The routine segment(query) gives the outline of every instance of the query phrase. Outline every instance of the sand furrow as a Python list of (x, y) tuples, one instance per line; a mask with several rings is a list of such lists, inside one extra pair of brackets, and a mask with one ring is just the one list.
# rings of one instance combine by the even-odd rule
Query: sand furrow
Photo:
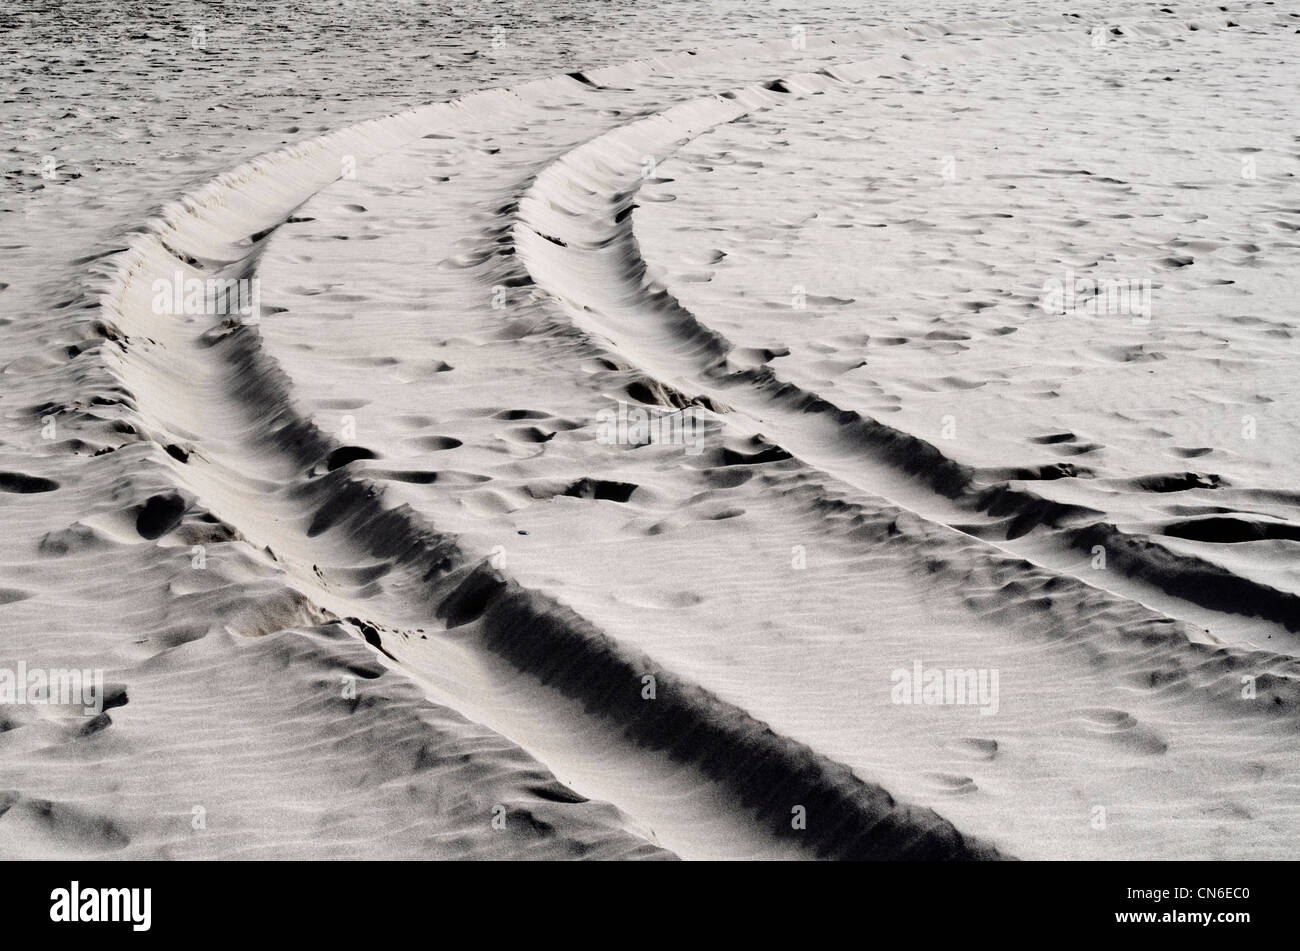
[[(784, 838), (819, 855), (842, 857), (997, 857), (990, 847), (966, 839), (935, 813), (897, 803), (887, 792), (688, 682), (661, 670), (652, 703), (644, 695), (645, 671), (660, 669), (644, 656), (617, 645), (571, 612), (521, 587), (487, 565), (471, 563), (451, 537), (432, 530), (411, 513), (386, 503), (382, 487), (347, 471), (356, 455), (295, 411), (289, 380), (262, 346), (255, 326), (232, 314), (215, 323), (160, 313), (150, 302), (155, 282), (180, 272), (186, 278), (252, 281), (266, 243), (316, 189), (337, 177), (348, 156), (367, 158), (439, 128), (437, 110), (370, 123), (277, 153), (236, 170), (170, 208), (146, 236), (124, 255), (106, 306), (130, 337), (148, 337), (150, 348), (126, 346), (116, 368), (140, 404), (141, 415), (154, 439), (165, 446), (185, 441), (188, 456), (175, 475), (228, 523), (273, 551), (296, 588), (340, 617), (355, 613), (372, 644), (394, 659), (385, 623), (419, 617), (434, 631), (439, 619), (458, 635), (443, 657), (441, 676), (459, 665), (466, 682), (477, 676), (463, 646), (477, 643), (543, 683), (517, 704), (534, 717), (540, 709), (557, 719), (555, 694), (583, 705), (594, 722), (584, 728), (655, 752), (634, 756), (644, 780), (663, 773), (672, 761), (695, 764), (701, 775), (734, 795), (742, 808), (711, 817), (718, 828), (745, 824), (744, 813), (753, 813), (759, 825), (742, 836), (760, 843), (763, 835)], [(361, 582), (338, 590), (351, 565), (372, 567)], [(790, 821), (792, 810), (805, 810), (818, 818), (807, 827)], [(471, 107), (490, 109), (503, 94), (488, 94)], [(497, 712), (497, 721), (512, 725), (510, 712)]]
[[(102, 713), (20, 703), (0, 709), (0, 825), (7, 857), (190, 858), (1285, 858), (1296, 826), (1297, 596), (1295, 494), (1285, 481), (1288, 395), (1276, 369), (1296, 329), (1281, 310), (1295, 260), (1294, 137), (1278, 135), (1295, 14), (1140, 6), (960, 19), (946, 6), (907, 26), (890, 9), (733, 10), (696, 32), (689, 7), (458, 8), (306, 3), (307, 18), (221, 16), (191, 43), (166, 6), (85, 37), (82, 0), (52, 12), (0, 14), (12, 38), (64, 33), (56, 56), (17, 54), (12, 185), (25, 221), (0, 284), (6, 351), (0, 490), (10, 530), (0, 551), (1, 671), (21, 663), (103, 668), (111, 681)], [(1187, 332), (1074, 332), (1032, 346), (1022, 273), (1095, 261), (1156, 269), (1157, 289), (1186, 302)], [(1252, 454), (1194, 421), (1246, 413), (1274, 452)], [(963, 188), (932, 192), (942, 151), (955, 152)], [(1258, 160), (1259, 181), (1224, 194), (1214, 177)], [(1104, 395), (1096, 412), (1067, 415), (1089, 376)], [(1250, 51), (1255, 100), (1223, 108), (1249, 84), (1230, 60)], [(591, 68), (573, 61), (579, 37), (599, 56), (637, 59)], [(960, 416), (962, 439), (938, 434), (925, 414)], [(808, 311), (791, 318), (789, 285), (806, 286)]]
[[(895, 70), (944, 66), (982, 56), (1077, 46), (1087, 34), (1051, 32), (983, 48), (928, 51), (797, 74), (682, 105), (600, 136), (546, 169), (521, 202), (515, 244), (540, 286), (566, 303), (576, 326), (603, 339), (665, 383), (742, 407), (758, 417), (779, 415), (778, 441), (808, 460), (950, 524), (966, 523), (976, 513), (992, 521), (975, 530), (1008, 549), (1026, 554), (1032, 549), (1015, 541), (1034, 530), (1048, 529), (1056, 543), (1094, 555), (1100, 547), (1118, 572), (1173, 597), (1160, 605), (1188, 618), (1175, 604), (1179, 598), (1212, 612), (1246, 613), (1277, 625), (1290, 634), (1300, 631), (1300, 596), (1104, 521), (1097, 509), (1055, 501), (1023, 485), (1024, 480), (1069, 478), (1068, 471), (1017, 470), (1018, 483), (991, 482), (974, 468), (953, 460), (933, 443), (854, 411), (782, 378), (768, 363), (770, 354), (743, 351), (701, 321), (649, 273), (633, 230), (642, 185), (655, 184), (654, 167), (688, 141), (737, 119), (809, 97), (834, 96), (837, 86), (890, 76)], [(915, 491), (894, 493), (894, 480), (879, 479), (881, 466), (898, 471), (943, 497), (914, 504)], [(1125, 23), (1134, 34), (1164, 35), (1182, 25)], [(844, 462), (865, 461), (875, 468), (866, 481)], [(861, 447), (865, 457), (850, 458), (849, 446)]]
[[(753, 435), (774, 435), (770, 409), (735, 409), (732, 389), (708, 401), (704, 452), (695, 462), (671, 446), (601, 446), (592, 423), (620, 395), (650, 411), (687, 407), (702, 386), (679, 368), (712, 360), (710, 338), (641, 318), (648, 296), (624, 277), (606, 191), (628, 194), (619, 169), (645, 166), (641, 142), (596, 146), (592, 161), (575, 161), (571, 150), (644, 106), (630, 93), (602, 95), (599, 118), (541, 100), (491, 137), (470, 130), (388, 155), (363, 182), (332, 185), (301, 209), (314, 220), (279, 233), (266, 262), (288, 310), (265, 328), (269, 345), (292, 375), (320, 426), (333, 428), (346, 411), (376, 459), (355, 463), (402, 500), (534, 589), (551, 595), (632, 653), (643, 653), (873, 781), (958, 818), (958, 825), (1027, 854), (1105, 855), (1173, 854), (1158, 817), (1178, 790), (1235, 770), (1234, 751), (1283, 740), (1295, 713), (1295, 662), (1279, 654), (1193, 645), (1198, 633), (1140, 605), (1002, 553), (997, 547), (910, 514), (843, 478), (833, 479)], [(918, 660), (1000, 669), (1006, 704), (996, 718), (970, 721), (889, 703), (889, 672)], [(1237, 854), (1272, 854), (1263, 828), (1285, 824), (1284, 779), (1271, 773), (1252, 826), (1227, 833)], [(1084, 804), (1110, 803), (1126, 816), (1122, 834), (1095, 836)], [(438, 652), (399, 640), (393, 650), (414, 670), (437, 669)], [(513, 252), (525, 246), (556, 266), (534, 287)], [(1185, 821), (1215, 822), (1222, 809), (1191, 797), (1177, 807)], [(502, 228), (515, 211), (544, 216), (543, 237)], [(357, 360), (346, 348), (359, 335), (383, 341), (380, 360)], [(1051, 717), (1012, 704), (1049, 697), (1061, 710)], [(791, 542), (807, 548), (808, 571), (791, 570)], [(1263, 686), (1263, 703), (1243, 702), (1242, 678)], [(862, 454), (852, 445), (830, 468), (850, 471)], [(583, 307), (556, 308), (572, 291), (584, 294)], [(1205, 799), (1234, 796), (1226, 787), (1211, 787)], [(463, 159), (457, 141), (473, 142), (476, 154)], [(994, 751), (977, 765), (967, 753)], [(391, 406), (422, 410), (392, 417)]]

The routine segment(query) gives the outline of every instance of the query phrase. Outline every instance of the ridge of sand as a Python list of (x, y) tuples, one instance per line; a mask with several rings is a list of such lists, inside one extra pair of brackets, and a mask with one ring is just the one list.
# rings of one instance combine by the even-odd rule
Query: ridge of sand
[[(911, 495), (837, 479), (771, 439), (771, 421), (700, 395), (667, 339), (645, 348), (646, 367), (574, 327), (556, 302), (521, 270), (511, 237), (525, 211), (523, 196), (558, 157), (629, 121), (706, 92), (787, 74), (794, 58), (833, 68), (856, 40), (793, 56), (787, 43), (747, 44), (586, 71), (372, 122), (248, 163), (166, 209), (124, 254), (80, 264), (107, 276), (105, 308), (92, 295), (68, 295), (83, 337), (64, 350), (30, 330), (35, 354), (6, 368), (7, 381), (22, 378), (33, 405), (9, 411), (36, 421), (55, 413), (65, 453), (106, 453), (70, 479), (54, 460), (0, 480), (23, 497), (21, 536), (64, 521), (70, 489), (85, 516), (6, 569), (5, 622), (38, 633), (50, 606), (32, 595), (56, 557), (80, 585), (85, 661), (105, 665), (128, 680), (111, 712), (91, 723), (45, 716), (21, 717), (1, 734), (9, 756), (0, 783), (14, 855), (663, 857), (655, 838), (684, 856), (993, 855), (963, 830), (1020, 855), (1285, 855), (1293, 829), (1295, 662), (1279, 653), (1192, 644), (1197, 631), (957, 532)], [(148, 303), (149, 276), (264, 276), (274, 306), (260, 328), (154, 315)], [(1002, 669), (1004, 716), (888, 703), (889, 670), (915, 661)], [(596, 411), (615, 397), (652, 408), (703, 407), (706, 452), (684, 458), (678, 447), (591, 448)], [(578, 189), (555, 196), (558, 204), (591, 193), (594, 208), (621, 203), (628, 153), (562, 160)], [(913, 50), (897, 69), (947, 52), (958, 23), (864, 31), (864, 45), (906, 42)], [(170, 595), (95, 630), (122, 577), (161, 582)], [(543, 267), (538, 281), (564, 297), (608, 289), (604, 262), (574, 285)], [(1054, 25), (1062, 17), (971, 21), (972, 39)], [(732, 351), (754, 381), (770, 358), (757, 346)], [(807, 543), (811, 571), (790, 572), (790, 542)], [(809, 808), (809, 835), (788, 827), (791, 799)], [(16, 657), (50, 648), (35, 633), (11, 640)], [(798, 95), (800, 82), (753, 95), (762, 105)], [(193, 805), (205, 804), (212, 834), (189, 834)], [(646, 706), (641, 677), (653, 671), (663, 707)], [(1088, 828), (1097, 806), (1109, 814), (1109, 835)], [(1236, 691), (1246, 673), (1260, 688), (1248, 705)], [(191, 571), (192, 545), (205, 545), (210, 566)], [(358, 700), (340, 696), (339, 675), (356, 679)], [(338, 178), (346, 154), (360, 167), (357, 181)], [(158, 770), (175, 805), (159, 814)], [(513, 301), (505, 315), (490, 305), (498, 287)], [(331, 435), (347, 413), (358, 437)], [(514, 406), (494, 389), (512, 375)], [(506, 805), (507, 835), (487, 820)]]
[[(610, 640), (571, 612), (507, 579), (490, 565), (471, 563), (450, 537), (432, 531), (405, 509), (385, 505), (382, 488), (347, 471), (348, 463), (368, 455), (337, 443), (295, 412), (288, 379), (261, 346), (255, 327), (232, 319), (216, 326), (150, 310), (153, 281), (173, 274), (251, 281), (266, 242), (319, 186), (337, 176), (346, 155), (360, 162), (445, 127), (445, 111), (435, 107), (333, 133), (237, 169), (165, 210), (161, 220), (123, 256), (105, 306), (129, 335), (145, 335), (154, 346), (143, 352), (126, 346), (117, 369), (139, 403), (146, 426), (160, 444), (188, 443), (177, 476), (192, 484), (222, 518), (301, 565), (309, 559), (322, 584), (299, 576), (296, 585), (338, 613), (353, 602), (378, 600), (379, 579), (393, 575), (388, 588), (414, 588), (404, 595), (454, 628), (479, 635), (485, 647), (548, 685), (531, 706), (553, 704), (552, 691), (581, 702), (604, 722), (591, 726), (690, 764), (755, 812), (763, 828), (823, 855), (850, 857), (996, 857), (991, 847), (965, 839), (935, 813), (896, 803), (888, 793), (806, 747), (775, 734), (743, 711), (661, 669), (653, 702), (644, 702), (642, 677), (659, 666)], [(332, 564), (365, 563), (351, 592), (331, 591)], [(790, 823), (791, 810), (800, 806), (823, 818), (807, 831)], [(640, 758), (642, 771), (659, 775), (669, 763), (657, 755)], [(465, 638), (443, 658), (442, 674), (463, 659)], [(368, 619), (392, 618), (394, 609), (363, 604)], [(393, 657), (373, 625), (366, 623), (370, 642)], [(461, 100), (455, 107), (470, 110), (480, 103)], [(534, 82), (525, 94), (536, 94), (546, 85)], [(459, 674), (471, 682), (475, 668)]]
[[(1173, 829), (1183, 823), (1202, 823), (1222, 855), (1281, 855), (1288, 820), (1286, 740), (1295, 709), (1295, 661), (1282, 653), (1204, 645), (1205, 632), (922, 518), (781, 453), (767, 421), (736, 407), (730, 391), (699, 402), (710, 422), (706, 452), (694, 463), (669, 447), (594, 448), (591, 431), (601, 397), (680, 409), (702, 388), (676, 367), (710, 359), (708, 340), (681, 342), (636, 309), (648, 296), (624, 277), (629, 256), (617, 220), (640, 180), (645, 127), (675, 142), (682, 129), (656, 117), (625, 128), (645, 108), (637, 89), (607, 89), (537, 98), (488, 134), (477, 123), (383, 157), (360, 181), (334, 183), (300, 209), (307, 221), (280, 231), (263, 261), (286, 309), (264, 325), (267, 342), (322, 428), (354, 413), (360, 442), (378, 458), (351, 464), (479, 553), (497, 552), (520, 580), (570, 606), (618, 642), (651, 657), (874, 780), (1020, 855), (1186, 855)], [(930, 717), (888, 704), (888, 670), (921, 656), (969, 666), (994, 660), (1022, 705), (990, 720)], [(399, 637), (390, 649), (410, 669), (436, 677), (438, 651)], [(1261, 753), (1265, 785), (1244, 798), (1234, 782), (1242, 749)], [(1089, 828), (1089, 804), (1107, 804), (1123, 817), (1123, 829), (1102, 837)], [(802, 539), (824, 568), (806, 575), (789, 570), (789, 541)], [(387, 340), (381, 360), (357, 359), (345, 347), (357, 334)], [(496, 380), (522, 381), (529, 394), (506, 404), (492, 387)], [(1263, 704), (1243, 703), (1241, 677), (1264, 685)], [(618, 333), (575, 333), (570, 320), (590, 330), (622, 315)], [(493, 287), (505, 289), (510, 307), (493, 308)], [(651, 343), (620, 348), (622, 331)], [(699, 119), (693, 105), (677, 107), (686, 124)], [(1190, 796), (1206, 775), (1225, 780)], [(393, 418), (392, 405), (427, 410)], [(579, 297), (556, 319), (556, 303)], [(1228, 814), (1248, 824), (1228, 832)]]
[[(965, 52), (946, 49), (790, 76), (676, 107), (599, 137), (546, 170), (522, 204), (523, 222), (516, 233), (522, 257), (546, 273), (538, 282), (569, 304), (577, 327), (616, 340), (615, 346), (660, 379), (696, 393), (704, 383), (713, 400), (737, 402), (753, 413), (784, 414), (783, 444), (843, 475), (845, 445), (862, 445), (873, 467), (892, 467), (943, 497), (922, 502), (922, 508), (969, 529), (971, 513), (990, 517), (974, 531), (1009, 543), (1040, 527), (1053, 530), (1056, 542), (1089, 554), (1105, 550), (1111, 569), (1210, 611), (1246, 613), (1281, 626), (1288, 635), (1300, 631), (1300, 595), (1236, 570), (1232, 562), (1213, 561), (1111, 524), (1097, 508), (1057, 501), (1027, 486), (1075, 476), (1075, 470), (1055, 463), (986, 475), (947, 456), (935, 444), (836, 403), (786, 380), (770, 365), (770, 351), (740, 351), (728, 338), (706, 327), (663, 286), (649, 277), (633, 231), (638, 196), (651, 208), (669, 200), (640, 192), (646, 155), (663, 160), (688, 140), (753, 113), (779, 107), (784, 101), (831, 94), (842, 84), (930, 65), (950, 66), (964, 58), (1007, 54), (1013, 41), (1001, 40)], [(1162, 492), (1215, 484), (1199, 474), (1138, 474), (1130, 482), (1139, 490)], [(1050, 55), (1051, 48), (1079, 47), (1079, 35), (1056, 33), (1019, 40), (1022, 48)], [(1125, 22), (1126, 36), (1162, 36), (1185, 29), (1182, 24)], [(598, 257), (610, 265), (602, 280), (591, 280)], [(1277, 15), (1259, 22), (1287, 26), (1286, 17)]]

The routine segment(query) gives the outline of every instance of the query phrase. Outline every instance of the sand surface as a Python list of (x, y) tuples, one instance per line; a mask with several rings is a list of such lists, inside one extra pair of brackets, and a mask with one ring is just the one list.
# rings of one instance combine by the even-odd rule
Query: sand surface
[[(1272, 3), (977, 6), (821, 3), (796, 11), (757, 5), (378, 3), (70, 4), (0, 14), (0, 48), (16, 80), (6, 99), (0, 323), (0, 667), (103, 671), (102, 711), (39, 703), (0, 704), (0, 855), (10, 858), (1285, 858), (1296, 852), (1300, 624), (1297, 390), (1300, 13)], [(159, 306), (158, 281), (256, 285), (259, 316)], [(925, 692), (926, 673), (969, 672), (972, 696)], [(1122, 281), (1133, 295), (1088, 304), (1075, 279)], [(1043, 306), (1049, 289), (1067, 283), (1068, 306)]]

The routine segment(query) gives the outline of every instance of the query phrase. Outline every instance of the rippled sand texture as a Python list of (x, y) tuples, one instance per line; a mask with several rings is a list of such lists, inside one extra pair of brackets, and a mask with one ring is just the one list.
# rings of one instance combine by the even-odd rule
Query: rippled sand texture
[[(1020, 13), (829, 4), (792, 14), (743, 7), (465, 4), (459, 10), (380, 2), (291, 12), (280, 4), (124, 9), (114, 26), (92, 31), (83, 5), (6, 16), (0, 38), (21, 80), (3, 112), (14, 135), (2, 201), (0, 481), (0, 665), (103, 668), (112, 703), (98, 718), (41, 704), (0, 706), (0, 853), (10, 857), (1047, 858), (1291, 857), (1297, 830), (1297, 395), (1292, 374), (1300, 161), (1295, 105), (1300, 17), (1272, 5), (1023, 7)], [(257, 281), (262, 318), (159, 312), (154, 282), (181, 279)], [(1050, 314), (1043, 289), (1076, 275), (1147, 283), (1149, 312)], [(904, 703), (898, 686), (923, 669), (975, 671), (997, 691), (979, 703)], [(699, 421), (684, 444), (607, 440), (609, 417), (639, 411)]]

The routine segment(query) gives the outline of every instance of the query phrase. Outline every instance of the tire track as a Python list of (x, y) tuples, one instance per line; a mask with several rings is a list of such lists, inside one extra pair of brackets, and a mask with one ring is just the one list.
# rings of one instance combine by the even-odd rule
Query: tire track
[[(698, 791), (717, 825), (736, 828), (770, 854), (784, 854), (787, 842), (819, 856), (842, 858), (997, 858), (995, 848), (967, 838), (936, 813), (897, 802), (887, 791), (801, 744), (776, 734), (742, 710), (667, 672), (658, 673), (658, 699), (646, 704), (641, 695), (643, 674), (660, 668), (649, 658), (616, 643), (572, 612), (467, 556), (454, 539), (386, 500), (382, 488), (348, 469), (359, 454), (323, 433), (294, 407), (291, 381), (265, 349), (255, 326), (229, 314), (216, 321), (156, 313), (151, 306), (152, 285), (171, 276), (253, 280), (268, 240), (312, 194), (337, 178), (344, 159), (378, 155), (436, 131), (449, 110), (502, 107), (513, 93), (493, 92), (472, 103), (465, 100), (351, 127), (247, 163), (172, 205), (117, 259), (103, 307), (126, 336), (108, 363), (135, 400), (144, 431), (162, 446), (189, 444), (186, 461), (176, 460), (175, 477), (248, 538), (269, 547), (295, 589), (339, 616), (359, 615), (356, 625), (378, 650), (411, 619), (437, 617), (451, 633), (442, 657), (467, 684), (484, 668), (464, 655), (488, 653), (541, 682), (528, 690), (524, 713), (502, 713), (507, 735), (511, 716), (547, 714), (624, 747), (623, 764), (642, 769), (642, 781), (680, 789), (679, 763), (689, 763), (714, 788)], [(791, 827), (793, 806), (803, 806), (811, 817), (806, 830)]]
[[(1098, 510), (1049, 500), (1030, 490), (982, 480), (981, 473), (950, 458), (932, 444), (781, 379), (767, 363), (749, 363), (725, 337), (708, 327), (665, 288), (652, 282), (633, 229), (636, 200), (653, 167), (687, 141), (750, 114), (833, 92), (841, 86), (889, 76), (898, 70), (958, 62), (981, 56), (1086, 42), (1087, 32), (1051, 32), (964, 49), (925, 50), (787, 76), (684, 103), (603, 135), (574, 150), (543, 171), (521, 199), (513, 240), (518, 254), (537, 285), (563, 303), (573, 323), (672, 388), (745, 410), (756, 419), (773, 421), (780, 444), (806, 461), (866, 491), (886, 493), (926, 516), (955, 527), (973, 516), (988, 519), (979, 534), (1005, 533), (998, 546), (1013, 552), (1029, 550), (1015, 540), (1046, 529), (1060, 545), (1090, 553), (1100, 546), (1112, 555), (1113, 566), (1131, 579), (1209, 611), (1252, 614), (1293, 633), (1300, 632), (1300, 596), (1239, 575), (1194, 555), (1176, 552), (1146, 536), (1122, 531)], [(1183, 29), (1182, 24), (1125, 24), (1135, 34)], [(926, 486), (936, 497), (916, 503), (915, 486)], [(1025, 470), (1019, 479), (1052, 478), (1060, 474)]]

